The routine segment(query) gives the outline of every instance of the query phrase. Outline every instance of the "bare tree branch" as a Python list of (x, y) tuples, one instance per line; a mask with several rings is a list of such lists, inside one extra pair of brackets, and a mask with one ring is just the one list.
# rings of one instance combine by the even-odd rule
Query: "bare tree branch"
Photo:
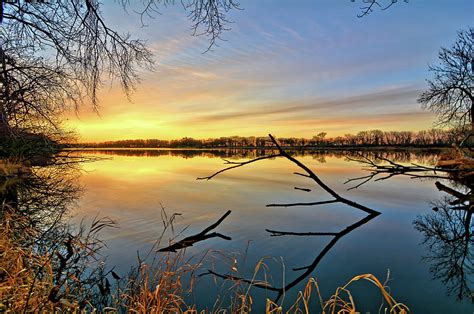
[(164, 248), (158, 250), (158, 252), (175, 252), (182, 249), (192, 246), (196, 243), (212, 238), (218, 237), (227, 240), (231, 240), (231, 238), (222, 234), (214, 232), (210, 233), (209, 232), (214, 229), (218, 227), (223, 221), (231, 212), (229, 209), (225, 214), (214, 223), (199, 233), (185, 238), (182, 240)]

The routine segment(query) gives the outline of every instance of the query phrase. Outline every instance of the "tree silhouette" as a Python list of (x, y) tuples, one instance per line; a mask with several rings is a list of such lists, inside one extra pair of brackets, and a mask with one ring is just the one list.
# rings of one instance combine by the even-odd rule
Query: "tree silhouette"
[[(360, 12), (358, 15), (359, 18), (363, 17), (373, 12), (374, 8), (378, 8), (381, 10), (386, 10), (398, 2), (398, 0), (384, 0), (380, 1), (374, 0), (361, 0), (362, 4), (360, 8)], [(408, 0), (404, 0), (405, 3), (408, 3)], [(351, 2), (356, 2), (356, 0), (351, 0)]]
[(463, 30), (458, 33), (457, 40), (450, 48), (441, 48), (438, 57), (440, 63), (435, 66), (430, 66), (429, 70), (433, 73), (433, 78), (428, 81), (428, 89), (421, 94), (418, 101), (425, 108), (432, 111), (438, 115), (439, 123), (443, 125), (452, 125), (465, 127), (471, 124), (471, 130), (474, 130), (474, 29), (470, 28), (467, 30)]
[[(0, 33), (1, 92), (0, 105), (0, 134), (11, 134), (19, 128), (26, 129), (30, 132), (43, 133), (45, 128), (60, 131), (59, 124), (55, 119), (66, 109), (75, 109), (84, 104), (91, 104), (96, 111), (98, 107), (98, 91), (106, 79), (119, 82), (128, 97), (140, 79), (136, 72), (141, 68), (152, 69), (153, 63), (152, 55), (142, 40), (133, 38), (128, 33), (120, 33), (109, 26), (101, 13), (101, 3), (95, 0), (30, 1), (19, 0), (0, 3), (0, 22), (2, 26)], [(193, 35), (204, 35), (209, 38), (209, 49), (227, 28), (226, 12), (234, 8), (238, 8), (238, 4), (231, 0), (190, 0), (183, 3), (193, 25)], [(156, 15), (158, 6), (174, 3), (167, 0), (144, 0), (138, 12), (142, 17)], [(120, 1), (124, 8), (131, 6), (130, 0)]]

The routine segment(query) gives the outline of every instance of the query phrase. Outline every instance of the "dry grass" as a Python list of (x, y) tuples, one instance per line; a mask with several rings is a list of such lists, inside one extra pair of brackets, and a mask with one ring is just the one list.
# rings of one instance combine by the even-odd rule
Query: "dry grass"
[[(162, 257), (149, 265), (139, 260), (139, 266), (131, 271), (125, 278), (115, 277), (116, 290), (90, 294), (90, 298), (79, 304), (80, 296), (69, 296), (58, 301), (51, 301), (51, 294), (55, 287), (55, 275), (51, 256), (36, 254), (34, 250), (21, 246), (24, 239), (34, 236), (33, 231), (22, 228), (26, 223), (22, 218), (12, 215), (7, 211), (4, 215), (0, 233), (0, 312), (51, 312), (60, 310), (70, 312), (147, 313), (205, 313), (209, 311), (198, 311), (195, 306), (186, 304), (185, 299), (193, 288), (194, 272), (198, 269), (198, 265), (182, 264), (183, 253), (162, 255)], [(338, 288), (328, 301), (323, 301), (317, 281), (313, 279), (309, 280), (304, 290), (298, 293), (298, 297), (287, 311), (269, 299), (266, 303), (266, 314), (292, 313), (357, 313), (357, 306), (349, 288), (356, 282), (362, 280), (368, 281), (377, 287), (384, 300), (385, 313), (409, 313), (408, 308), (394, 299), (387, 290), (386, 286), (373, 275), (365, 274), (354, 277), (346, 284)], [(239, 285), (235, 285), (235, 295), (230, 308), (213, 309), (214, 313), (252, 313), (252, 299), (249, 288), (243, 288)], [(309, 305), (312, 298), (317, 298), (319, 306)], [(108, 273), (102, 275), (100, 282)]]
[[(387, 290), (387, 287), (378, 280), (378, 278), (371, 274), (363, 274), (354, 277), (344, 285), (337, 288), (334, 294), (327, 301), (323, 301), (318, 283), (315, 279), (311, 278), (308, 282), (303, 292), (299, 292), (296, 300), (290, 308), (284, 313), (315, 313), (332, 314), (336, 313), (341, 314), (354, 314), (359, 313), (357, 309), (356, 303), (349, 288), (353, 283), (362, 280), (368, 281), (378, 288), (385, 302), (380, 305), (379, 313), (389, 313), (404, 314), (409, 313), (409, 308), (405, 305), (396, 301)], [(280, 314), (284, 312), (281, 306), (267, 299), (266, 310), (266, 314)], [(319, 304), (317, 308), (310, 306), (310, 300), (313, 295), (318, 298)]]
[[(49, 256), (36, 254), (32, 249), (23, 247), (21, 244), (25, 238), (31, 236), (29, 230), (20, 227), (26, 225), (24, 219), (15, 216), (14, 219), (10, 213), (4, 213), (0, 233), (0, 312), (11, 312), (13, 313), (22, 312), (27, 308), (30, 312), (34, 309), (41, 309), (44, 311), (53, 311), (54, 305), (48, 302), (48, 297), (49, 293), (54, 286), (53, 281), (53, 273)], [(43, 269), (41, 278), (37, 278), (37, 270)]]
[[(56, 304), (47, 299), (54, 286), (53, 280), (54, 276), (49, 257), (39, 256), (28, 250), (23, 249), (11, 241), (12, 228), (7, 221), (0, 235), (0, 250), (1, 254), (0, 265), (0, 312), (34, 312), (40, 310), (46, 312), (52, 312), (59, 309), (80, 312), (80, 307), (77, 302), (61, 301)], [(112, 313), (126, 312), (131, 313), (203, 313), (207, 311), (198, 311), (195, 306), (186, 304), (185, 300), (186, 292), (183, 287), (183, 279), (186, 274), (195, 270), (194, 266), (178, 266), (176, 257), (167, 257), (158, 263), (161, 267), (152, 269), (144, 264), (133, 274), (129, 275), (125, 280), (124, 288), (119, 288), (108, 297), (107, 306), (98, 307), (94, 304), (97, 300), (89, 300), (88, 305), (81, 310), (91, 312), (98, 311)], [(349, 287), (353, 283), (360, 280), (367, 280), (378, 288), (386, 303), (386, 313), (409, 313), (408, 308), (394, 299), (387, 291), (386, 287), (374, 276), (370, 274), (365, 274), (354, 277), (346, 284), (338, 288), (334, 294), (327, 301), (323, 301), (316, 280), (310, 279), (304, 291), (300, 292), (293, 305), (287, 310), (267, 299), (266, 314), (280, 313), (357, 313), (356, 302), (352, 296)], [(252, 299), (247, 292), (238, 294), (239, 301), (225, 311), (225, 309), (214, 310), (221, 313), (251, 313)], [(311, 297), (319, 299), (319, 306), (310, 306)], [(42, 278), (36, 278), (36, 268), (43, 268)]]
[(180, 265), (181, 255), (175, 255), (167, 254), (151, 265), (143, 263), (136, 269), (132, 271), (124, 280), (125, 288), (120, 289), (120, 284), (118, 290), (113, 299), (111, 306), (115, 310), (120, 310), (132, 313), (185, 313), (195, 309), (187, 305), (184, 300), (187, 293), (183, 285), (183, 278), (191, 273), (196, 269), (191, 265)]

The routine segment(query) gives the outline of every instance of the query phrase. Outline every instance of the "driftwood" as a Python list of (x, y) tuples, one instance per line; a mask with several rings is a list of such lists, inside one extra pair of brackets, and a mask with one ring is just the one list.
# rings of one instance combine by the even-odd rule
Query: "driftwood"
[[(297, 232), (281, 231), (266, 229), (272, 236), (333, 236), (333, 239), (320, 251), (311, 264), (303, 267), (298, 267), (292, 270), (297, 271), (306, 270), (302, 274), (284, 286), (276, 287), (266, 282), (251, 280), (228, 274), (220, 274), (210, 269), (199, 276), (210, 275), (227, 280), (246, 283), (255, 287), (277, 292), (276, 303), (283, 296), (285, 292), (304, 280), (313, 272), (322, 259), (339, 240), (352, 231), (365, 224), (380, 214), (380, 212), (350, 200), (342, 196), (327, 185), (309, 168), (284, 150), (273, 136), (269, 135), (270, 139), (279, 152), (242, 162), (231, 162), (225, 159), (225, 164), (231, 165), (226, 168), (220, 170), (207, 177), (201, 177), (197, 180), (209, 180), (222, 173), (254, 162), (281, 157), (285, 158), (299, 167), (303, 172), (295, 172), (294, 174), (310, 179), (318, 186), (324, 190), (332, 199), (327, 200), (303, 203), (286, 203), (268, 204), (266, 207), (315, 206), (340, 203), (362, 211), (368, 214), (367, 216), (339, 232)], [(311, 189), (295, 188), (295, 189), (309, 192)]]
[[(347, 160), (357, 162), (364, 165), (363, 169), (370, 172), (369, 175), (347, 179), (346, 184), (353, 182), (358, 182), (357, 184), (347, 189), (349, 190), (356, 189), (372, 180), (375, 182), (389, 179), (395, 176), (406, 176), (410, 178), (425, 178), (446, 179), (450, 179), (449, 174), (457, 173), (457, 169), (449, 169), (439, 166), (429, 167), (412, 163), (409, 165), (403, 165), (382, 157), (377, 157), (376, 160), (372, 160), (360, 154), (359, 158), (346, 157)], [(380, 164), (375, 161), (379, 160), (386, 163)]]
[(209, 233), (212, 230), (218, 227), (223, 221), (231, 212), (229, 209), (222, 217), (213, 224), (208, 227), (199, 233), (185, 238), (171, 245), (164, 248), (158, 250), (158, 252), (177, 252), (177, 251), (194, 245), (195, 243), (203, 241), (208, 239), (217, 237), (221, 238), (225, 240), (231, 240), (231, 237), (226, 236), (220, 233), (215, 232)]

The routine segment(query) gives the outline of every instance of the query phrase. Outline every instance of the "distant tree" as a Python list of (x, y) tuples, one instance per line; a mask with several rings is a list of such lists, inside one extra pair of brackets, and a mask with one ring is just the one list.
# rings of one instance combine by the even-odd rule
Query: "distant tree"
[(463, 30), (458, 33), (457, 40), (451, 48), (441, 48), (438, 57), (440, 63), (435, 66), (430, 66), (429, 69), (433, 74), (433, 78), (428, 80), (428, 89), (421, 94), (418, 100), (424, 108), (432, 111), (438, 115), (440, 125), (448, 125), (465, 127), (471, 125), (471, 130), (474, 131), (474, 46), (474, 27), (467, 30)]
[(321, 132), (314, 136), (313, 137), (313, 142), (317, 145), (323, 145), (324, 143), (325, 138), (327, 134), (326, 132)]

